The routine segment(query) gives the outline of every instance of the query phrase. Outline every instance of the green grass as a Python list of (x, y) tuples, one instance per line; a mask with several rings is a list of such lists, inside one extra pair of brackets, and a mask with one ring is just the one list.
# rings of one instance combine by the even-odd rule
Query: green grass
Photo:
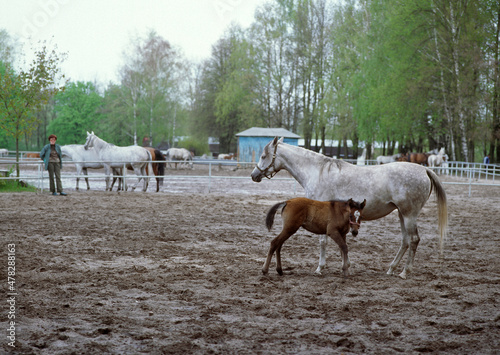
[(36, 192), (37, 188), (31, 185), (23, 183), (21, 184), (17, 182), (19, 181), (13, 180), (0, 180), (0, 193), (11, 192)]

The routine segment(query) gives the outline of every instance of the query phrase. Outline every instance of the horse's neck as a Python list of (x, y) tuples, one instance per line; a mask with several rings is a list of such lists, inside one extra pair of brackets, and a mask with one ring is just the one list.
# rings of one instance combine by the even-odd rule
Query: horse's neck
[(289, 172), (305, 190), (307, 198), (315, 198), (317, 188), (320, 183), (320, 176), (325, 160), (325, 156), (299, 147), (283, 144), (278, 148), (282, 148), (280, 154), (283, 161), (283, 168)]
[(107, 148), (110, 144), (100, 138), (96, 136), (94, 138), (94, 148), (98, 149), (99, 150), (105, 148)]

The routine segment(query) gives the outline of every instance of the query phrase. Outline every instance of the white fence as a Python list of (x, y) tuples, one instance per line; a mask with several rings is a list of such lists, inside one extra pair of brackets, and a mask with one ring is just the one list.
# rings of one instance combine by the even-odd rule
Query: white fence
[[(457, 181), (446, 181), (442, 183), (446, 184), (467, 185), (469, 188), (469, 197), (472, 192), (472, 186), (493, 186), (500, 187), (500, 166), (493, 164), (488, 165), (477, 163), (472, 163), (449, 161), (446, 166), (433, 168), (438, 174), (445, 175), (456, 178)], [(172, 170), (167, 169), (164, 177), (165, 181), (185, 181), (197, 179), (197, 184), (202, 183), (206, 184), (207, 191), (211, 192), (214, 181), (225, 179), (235, 179), (232, 181), (237, 181), (237, 179), (249, 179), (249, 174), (245, 176), (233, 176), (217, 174), (213, 173), (215, 168), (225, 167), (232, 169), (244, 167), (253, 167), (255, 163), (246, 162), (246, 163), (224, 160), (211, 160), (195, 159), (192, 163), (196, 166), (208, 166), (208, 169), (194, 169), (198, 172), (199, 170), (202, 175), (195, 175), (191, 174), (181, 175), (178, 174), (172, 175), (168, 172)], [(0, 157), (0, 180), (11, 179), (18, 179), (15, 175), (15, 166), (19, 163), (20, 171), (20, 175), (19, 179), (27, 182), (41, 190), (45, 189), (48, 183), (48, 173), (44, 170), (42, 161), (35, 159), (23, 159), (18, 163), (11, 157)], [(63, 160), (63, 169), (61, 178), (66, 180), (78, 178), (76, 173), (65, 173), (64, 168), (76, 163), (70, 160)], [(102, 188), (106, 176), (102, 173), (92, 173), (89, 169), (89, 174), (88, 178), (101, 183), (98, 188)], [(136, 175), (131, 173), (127, 174), (124, 168), (124, 176), (114, 176), (126, 179), (137, 179)], [(277, 180), (295, 182), (293, 178), (275, 178), (272, 180)], [(370, 160), (365, 163), (370, 165), (377, 164), (375, 160)], [(355, 164), (356, 160), (345, 160)], [(86, 186), (84, 181), (81, 181), (82, 185), (81, 188)], [(169, 163), (175, 163), (182, 164), (177, 161), (166, 162)], [(299, 187), (295, 184), (294, 191)], [(155, 182), (154, 180), (150, 180), (150, 184)], [(83, 179), (85, 175), (78, 176)], [(149, 178), (153, 177), (151, 172)], [(65, 187), (69, 188), (66, 182)]]

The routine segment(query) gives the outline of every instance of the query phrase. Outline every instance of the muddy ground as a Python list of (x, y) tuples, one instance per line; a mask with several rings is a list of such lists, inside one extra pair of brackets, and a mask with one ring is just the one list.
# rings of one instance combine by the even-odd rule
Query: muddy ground
[[(340, 254), (334, 242), (329, 242), (327, 268), (322, 275), (314, 274), (318, 259), (318, 238), (301, 230), (283, 246), (284, 277), (276, 274), (274, 259), (268, 276), (262, 276), (261, 269), (271, 240), (280, 231), (280, 216), (271, 233), (266, 230), (263, 221), (268, 208), (276, 202), (302, 195), (302, 190), (289, 181), (267, 180), (257, 184), (248, 179), (212, 181), (211, 192), (207, 193), (206, 179), (197, 183), (195, 187), (177, 191), (174, 185), (187, 183), (182, 179), (168, 180), (162, 191), (113, 193), (96, 190), (76, 192), (66, 183), (67, 197), (36, 193), (0, 193), (1, 277), (2, 289), (7, 290), (7, 244), (15, 244), (15, 348), (9, 346), (7, 335), (9, 305), (4, 295), (1, 320), (3, 330), (0, 351), (15, 354), (192, 354), (278, 354), (356, 354), (439, 353), (462, 354), (498, 354), (500, 347), (500, 234), (498, 224), (500, 213), (500, 187), (473, 187), (469, 198), (467, 185), (444, 185), (448, 195), (450, 227), (443, 258), (438, 251), (436, 204), (432, 196), (419, 218), (421, 242), (415, 259), (414, 272), (406, 281), (385, 273), (401, 242), (397, 213), (377, 221), (364, 222), (357, 238), (348, 237), (352, 276), (346, 279), (341, 276)], [(223, 173), (249, 177), (250, 170), (234, 172), (228, 170)]]

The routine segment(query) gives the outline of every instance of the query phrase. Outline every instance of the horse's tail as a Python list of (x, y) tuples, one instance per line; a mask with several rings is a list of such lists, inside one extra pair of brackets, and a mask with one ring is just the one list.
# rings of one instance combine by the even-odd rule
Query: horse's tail
[(447, 234), (448, 222), (447, 199), (445, 191), (437, 175), (431, 170), (427, 168), (427, 174), (431, 181), (432, 187), (436, 195), (438, 206), (438, 226), (440, 237), (440, 253), (443, 253), (444, 240)]
[(268, 212), (266, 218), (266, 225), (269, 231), (270, 231), (272, 227), (274, 222), (274, 218), (276, 213), (279, 208), (283, 208), (286, 206), (286, 202), (280, 202), (271, 207)]
[[(160, 176), (159, 181), (162, 182), (163, 182), (163, 177), (165, 174), (165, 169), (166, 163), (164, 162), (160, 163), (156, 163), (158, 168), (158, 175)], [(166, 158), (159, 149), (155, 149), (154, 154), (155, 152), (155, 157), (156, 161), (166, 161)]]

